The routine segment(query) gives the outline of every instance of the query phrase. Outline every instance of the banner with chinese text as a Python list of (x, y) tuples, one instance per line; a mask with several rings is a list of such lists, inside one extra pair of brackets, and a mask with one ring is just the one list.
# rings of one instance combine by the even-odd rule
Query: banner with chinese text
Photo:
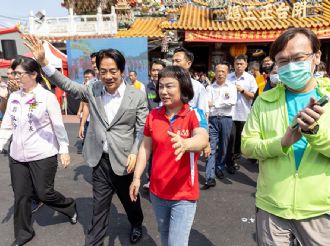
[[(284, 30), (277, 30), (253, 31), (248, 30), (244, 31), (185, 31), (185, 41), (188, 42), (237, 42), (235, 43), (244, 42), (242, 43), (251, 42), (271, 42), (275, 40)], [(325, 39), (330, 38), (330, 27), (326, 27), (322, 28), (312, 28), (311, 30), (315, 32), (319, 39)]]

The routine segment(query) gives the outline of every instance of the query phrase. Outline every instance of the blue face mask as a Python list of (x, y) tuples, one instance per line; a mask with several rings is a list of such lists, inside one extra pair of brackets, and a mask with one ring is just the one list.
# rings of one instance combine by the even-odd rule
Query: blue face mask
[(278, 74), (270, 74), (270, 78), (269, 76), (271, 82), (273, 83), (271, 84), (278, 84), (282, 81), (280, 81), (279, 76)]
[(320, 71), (318, 71), (314, 73), (314, 77), (317, 78), (323, 77), (324, 76), (324, 72)]
[(311, 68), (311, 62), (312, 61), (309, 60), (305, 61), (291, 62), (289, 63), (279, 68), (278, 67), (278, 72), (280, 80), (284, 84), (288, 87), (294, 90), (298, 90), (303, 88), (312, 77)]

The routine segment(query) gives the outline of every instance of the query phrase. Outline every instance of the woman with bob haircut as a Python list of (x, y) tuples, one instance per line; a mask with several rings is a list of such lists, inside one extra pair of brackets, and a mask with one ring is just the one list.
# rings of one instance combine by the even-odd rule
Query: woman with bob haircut
[(60, 193), (54, 190), (54, 180), (58, 165), (57, 154), (59, 154), (60, 159), (64, 167), (68, 166), (70, 162), (70, 157), (68, 151), (69, 142), (62, 118), (60, 107), (54, 94), (44, 88), (39, 84), (43, 81), (39, 64), (31, 58), (20, 56), (12, 62), (11, 68), (13, 69), (12, 74), (18, 82), (21, 89), (10, 94), (6, 110), (0, 131), (0, 150), (2, 150), (7, 141), (12, 137), (12, 141), (10, 145), (9, 161), (10, 167), (12, 185), (14, 193), (14, 229), (15, 241), (13, 245), (23, 245), (29, 241), (34, 237), (35, 233), (32, 226), (31, 215), (31, 197), (34, 188), (41, 202), (57, 211), (67, 216), (72, 224), (77, 223), (77, 215), (75, 205), (75, 201), (71, 198), (66, 198)]
[(196, 108), (191, 108), (188, 103), (193, 98), (194, 94), (189, 73), (184, 69), (178, 66), (169, 66), (160, 71), (156, 90), (157, 96), (155, 100), (162, 103), (161, 107), (153, 109), (149, 114), (147, 118), (144, 130), (144, 138), (140, 147), (133, 179), (130, 189), (130, 196), (133, 201), (136, 201), (140, 186), (140, 179), (151, 153), (153, 153), (150, 183), (150, 197), (157, 220), (162, 245), (188, 245), (189, 236), (196, 209), (196, 202), (199, 198), (199, 193), (197, 163), (199, 157), (199, 153), (208, 145), (207, 121), (203, 110)]

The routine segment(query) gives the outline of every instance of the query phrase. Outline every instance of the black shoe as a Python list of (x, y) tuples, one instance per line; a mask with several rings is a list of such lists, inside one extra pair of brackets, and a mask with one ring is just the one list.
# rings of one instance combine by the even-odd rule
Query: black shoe
[(75, 211), (73, 216), (71, 217), (69, 217), (70, 223), (72, 224), (76, 224), (78, 220), (76, 219), (78, 219), (78, 215), (77, 210), (75, 205)]
[(240, 165), (236, 162), (233, 164), (233, 167), (236, 171), (240, 169)]
[(230, 174), (235, 174), (236, 172), (236, 170), (234, 166), (231, 166), (227, 167), (227, 172)]
[(132, 244), (136, 244), (142, 237), (143, 233), (142, 232), (142, 226), (132, 226), (130, 234), (130, 241)]
[(219, 170), (215, 172), (216, 177), (219, 179), (224, 179), (224, 175), (222, 171), (220, 170)]
[(210, 187), (214, 187), (216, 186), (216, 182), (215, 179), (208, 179), (205, 183), (201, 188), (201, 190), (206, 190), (210, 188)]
[(15, 240), (11, 245), (12, 246), (20, 246), (24, 245), (33, 239), (35, 235), (35, 232), (33, 231), (32, 235), (29, 239), (25, 240), (23, 241), (25, 242), (20, 242), (19, 240)]

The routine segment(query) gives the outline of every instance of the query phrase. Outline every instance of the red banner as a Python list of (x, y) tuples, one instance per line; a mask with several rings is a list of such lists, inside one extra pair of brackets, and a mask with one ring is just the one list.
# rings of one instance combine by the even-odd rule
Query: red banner
[[(245, 43), (250, 42), (271, 42), (275, 40), (284, 30), (255, 31), (245, 30), (243, 31), (185, 31), (185, 41), (188, 42), (228, 42), (232, 43), (234, 42), (238, 43), (241, 42)], [(319, 39), (325, 39), (330, 38), (330, 27), (326, 27), (322, 28), (316, 28), (310, 29), (316, 33)]]

